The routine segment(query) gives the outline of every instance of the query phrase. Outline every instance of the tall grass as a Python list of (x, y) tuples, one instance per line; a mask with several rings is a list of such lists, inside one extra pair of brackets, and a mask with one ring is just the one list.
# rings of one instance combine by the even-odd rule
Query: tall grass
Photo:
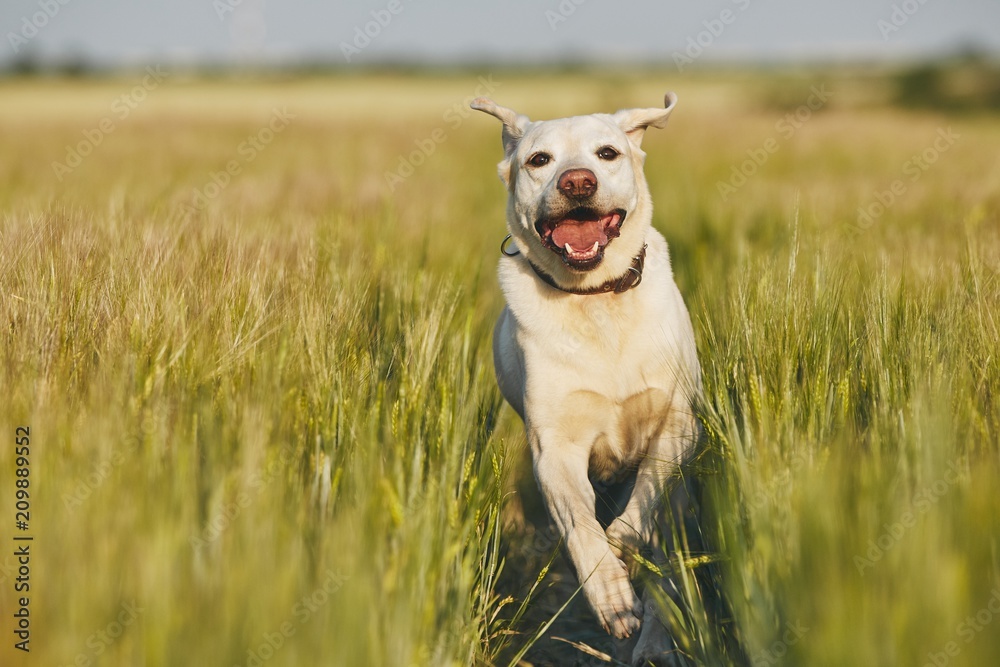
[[(559, 609), (575, 587), (552, 542), (530, 543), (532, 514), (526, 459), (519, 423), (500, 400), (492, 375), (488, 338), (502, 301), (492, 274), (503, 229), (503, 192), (493, 173), (500, 140), (488, 119), (450, 123), (443, 114), (476, 90), (472, 78), (371, 78), (211, 85), (180, 81), (163, 84), (62, 182), (50, 168), (131, 82), (5, 82), (0, 89), (0, 208), (0, 432), (12, 443), (15, 424), (32, 428), (32, 654), (0, 644), (2, 664), (217, 665), (506, 664)], [(495, 97), (536, 117), (655, 103), (669, 86), (682, 102), (668, 129), (645, 138), (656, 219), (671, 245), (675, 271), (695, 323), (705, 382), (705, 450), (693, 466), (704, 487), (701, 508), (710, 554), (680, 554), (690, 621), (677, 631), (684, 649), (705, 664), (992, 664), (1000, 654), (1000, 616), (988, 608), (1000, 584), (997, 318), (1000, 310), (999, 126), (991, 115), (952, 117), (890, 110), (847, 94), (851, 81), (832, 79), (833, 102), (798, 129), (736, 193), (723, 200), (716, 185), (770, 135), (786, 110), (768, 106), (768, 79), (725, 75), (669, 81), (657, 76), (532, 78), (507, 75)], [(591, 619), (577, 599), (525, 657), (534, 664), (570, 664), (592, 658), (552, 635), (592, 646)], [(871, 225), (856, 228), (857, 208), (871, 203), (947, 125), (962, 136)], [(297, 116), (202, 208), (185, 206), (278, 106)], [(384, 177), (439, 127), (447, 138), (393, 191)], [(13, 521), (13, 451), (1, 447), (0, 517)], [(712, 601), (700, 572), (715, 567), (730, 615), (700, 613)], [(12, 556), (0, 556), (0, 607), (13, 609)], [(401, 96), (421, 101), (403, 120), (391, 102)], [(790, 83), (778, 98), (794, 100), (809, 87)], [(747, 660), (723, 637), (737, 637)]]
[(804, 276), (756, 260), (732, 277), (732, 300), (703, 323), (710, 336), (705, 366), (710, 393), (706, 421), (721, 472), (713, 484), (719, 534), (731, 551), (726, 566), (738, 621), (754, 661), (769, 664), (929, 664), (951, 641), (960, 652), (948, 664), (988, 664), (1000, 651), (996, 632), (961, 623), (988, 605), (998, 586), (996, 497), (998, 411), (993, 393), (998, 381), (996, 314), (1000, 301), (997, 279), (976, 263), (949, 271), (948, 283), (891, 276), (879, 269), (849, 273), (821, 256)]
[[(386, 265), (366, 265), (298, 230), (283, 239), (242, 240), (235, 227), (176, 222), (177, 234), (142, 221), (100, 221), (54, 212), (4, 233), (5, 304), (4, 386), (11, 390), (5, 426), (30, 424), (33, 436), (36, 650), (51, 664), (68, 663), (79, 654), (97, 657), (86, 638), (109, 624), (127, 601), (145, 610), (135, 625), (100, 660), (118, 664), (246, 664), (274, 636), (274, 664), (300, 664), (331, 651), (334, 664), (469, 663), (486, 637), (497, 523), (505, 451), (493, 432), (499, 405), (490, 370), (481, 363), (487, 329), (468, 315), (467, 298), (441, 279)], [(277, 636), (286, 622), (295, 636)]]

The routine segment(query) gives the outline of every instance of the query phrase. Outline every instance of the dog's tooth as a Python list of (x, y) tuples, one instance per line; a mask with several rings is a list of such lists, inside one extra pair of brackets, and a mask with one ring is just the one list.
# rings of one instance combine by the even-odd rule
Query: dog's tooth
[(571, 245), (568, 241), (565, 245), (565, 247), (568, 253), (572, 254), (577, 252)]
[(598, 251), (599, 247), (599, 241), (595, 241), (595, 242), (591, 249), (590, 250), (591, 253), (595, 253)]

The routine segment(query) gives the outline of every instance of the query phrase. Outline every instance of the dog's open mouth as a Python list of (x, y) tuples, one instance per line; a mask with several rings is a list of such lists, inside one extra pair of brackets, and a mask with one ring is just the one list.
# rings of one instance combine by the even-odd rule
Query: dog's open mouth
[(539, 220), (536, 224), (536, 230), (545, 246), (560, 256), (570, 268), (586, 271), (595, 268), (603, 260), (604, 249), (612, 240), (620, 235), (620, 230), (627, 212), (620, 208), (604, 214), (590, 208), (580, 207), (571, 211), (561, 218)]

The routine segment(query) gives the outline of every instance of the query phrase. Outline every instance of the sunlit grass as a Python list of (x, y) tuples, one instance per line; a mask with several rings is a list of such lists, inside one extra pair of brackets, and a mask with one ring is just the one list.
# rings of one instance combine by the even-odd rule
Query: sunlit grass
[[(493, 273), (503, 229), (503, 191), (495, 175), (500, 136), (489, 118), (444, 116), (479, 86), (473, 76), (252, 83), (167, 81), (61, 182), (50, 165), (110, 111), (110, 100), (135, 82), (5, 82), (0, 139), (0, 384), (5, 402), (0, 427), (11, 444), (17, 423), (32, 427), (32, 652), (27, 661), (6, 639), (0, 646), (2, 664), (147, 664), (373, 665), (488, 664), (517, 651), (539, 626), (496, 593), (507, 542), (520, 537), (501, 522), (513, 475), (528, 475), (519, 424), (494, 387), (489, 341), (501, 300)], [(716, 77), (530, 78), (498, 74), (495, 98), (535, 117), (658, 103), (665, 89), (676, 89), (682, 101), (667, 131), (648, 134), (645, 147), (657, 225), (671, 244), (675, 271), (695, 324), (705, 379), (705, 451), (692, 467), (706, 486), (703, 511), (711, 558), (685, 553), (689, 575), (713, 562), (733, 613), (724, 632), (739, 638), (752, 664), (931, 664), (943, 651), (952, 666), (991, 664), (1000, 656), (1000, 618), (969, 625), (1000, 585), (998, 317), (1000, 313), (1000, 125), (990, 116), (945, 116), (862, 105), (849, 80), (833, 78), (831, 103), (796, 131), (738, 191), (723, 200), (716, 185), (771, 135), (786, 110), (769, 107), (759, 78)], [(857, 229), (857, 210), (904, 175), (904, 164), (950, 125), (962, 136), (871, 225)], [(705, 584), (687, 575), (684, 589), (693, 610), (681, 644), (709, 664), (738, 662), (700, 606)], [(439, 127), (447, 138), (393, 191), (384, 177)], [(250, 160), (237, 147), (264, 126), (275, 106), (297, 116)], [(242, 169), (207, 205), (192, 212), (184, 205), (233, 159)], [(0, 517), (13, 521), (13, 449), (2, 447)], [(12, 609), (11, 556), (0, 556), (0, 606)], [(540, 570), (512, 572), (508, 562), (501, 573), (530, 589)], [(791, 85), (780, 98), (794, 100), (810, 86)], [(404, 109), (397, 99), (423, 94), (419, 107)], [(583, 655), (564, 642), (567, 659)]]

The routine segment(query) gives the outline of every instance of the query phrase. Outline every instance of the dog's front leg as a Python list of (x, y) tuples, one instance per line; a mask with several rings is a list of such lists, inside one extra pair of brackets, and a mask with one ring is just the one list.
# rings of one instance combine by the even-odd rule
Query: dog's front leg
[[(607, 529), (609, 543), (616, 554), (627, 561), (632, 553), (641, 553), (646, 560), (669, 572), (669, 557), (656, 538), (663, 536), (668, 550), (673, 550), (670, 527), (666, 518), (682, 518), (688, 501), (684, 483), (671, 491), (669, 499), (670, 509), (666, 507), (665, 488), (671, 475), (677, 468), (681, 457), (695, 441), (697, 427), (693, 419), (680, 419), (651, 441), (637, 473), (636, 482), (625, 510)], [(668, 574), (662, 578), (645, 573), (645, 585), (643, 593), (643, 629), (631, 653), (631, 665), (688, 665), (670, 632), (668, 618), (661, 615), (662, 610), (655, 589), (671, 598), (677, 607), (684, 608), (683, 599), (673, 576)]]
[(594, 515), (595, 493), (587, 475), (588, 457), (586, 448), (570, 445), (560, 447), (561, 442), (532, 442), (535, 475), (549, 512), (557, 526), (582, 585), (584, 594), (591, 608), (607, 632), (619, 638), (627, 637), (640, 627), (642, 606), (630, 583), (626, 566), (611, 550), (604, 532)]
[(698, 425), (690, 409), (672, 412), (658, 435), (652, 439), (638, 469), (634, 487), (623, 513), (609, 525), (606, 534), (612, 549), (618, 557), (625, 559), (630, 552), (640, 552), (652, 546), (664, 505), (664, 492), (668, 479), (677, 469), (682, 459), (693, 446), (697, 439)]

